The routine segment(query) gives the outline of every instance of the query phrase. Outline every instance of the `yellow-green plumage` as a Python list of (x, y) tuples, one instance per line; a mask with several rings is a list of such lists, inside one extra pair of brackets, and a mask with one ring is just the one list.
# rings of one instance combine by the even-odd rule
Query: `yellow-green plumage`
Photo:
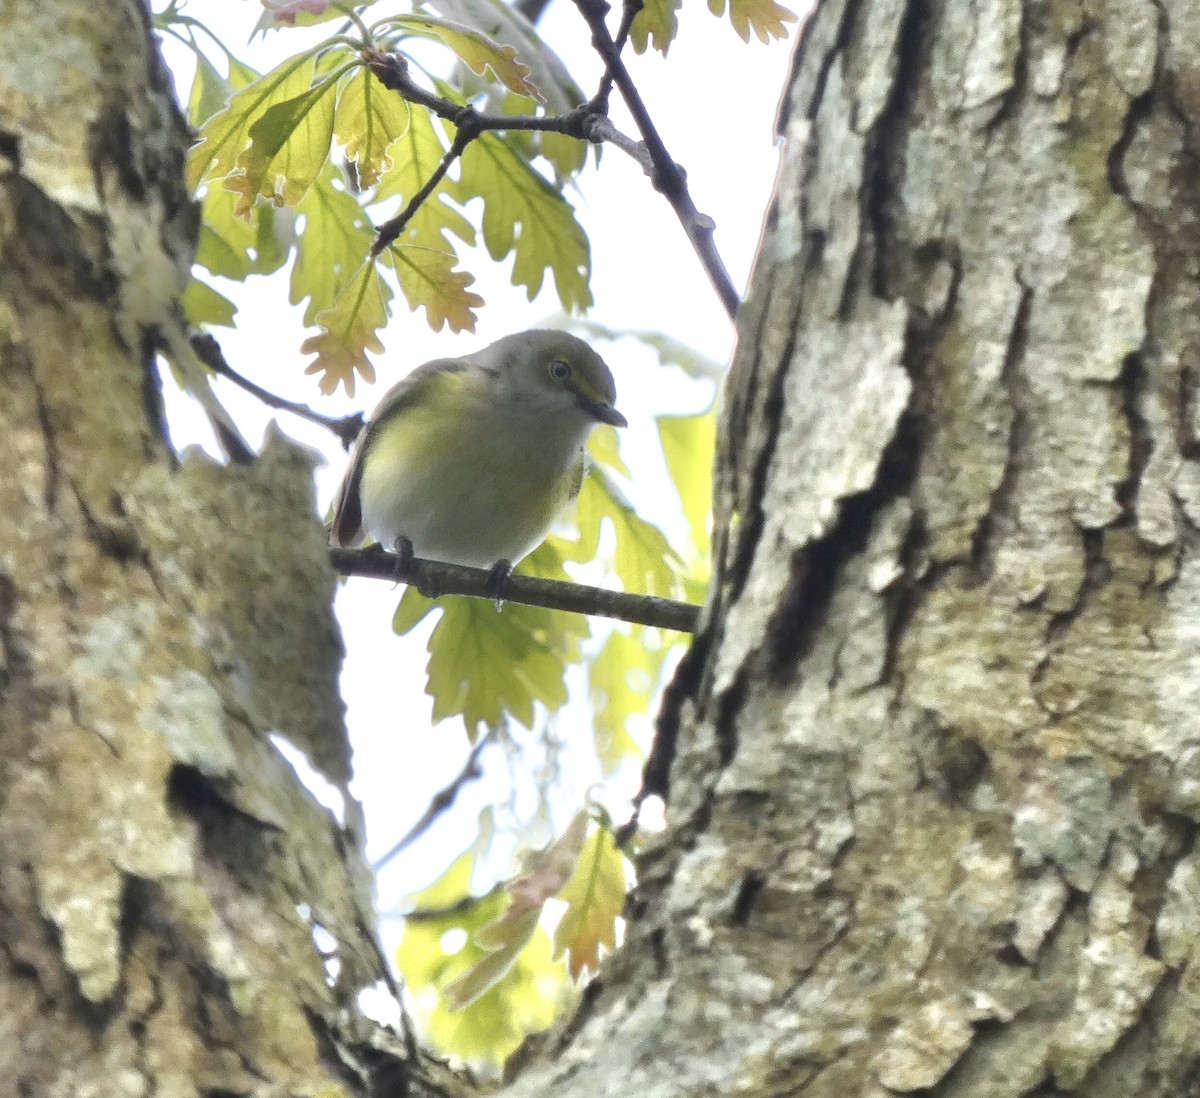
[(335, 507), (333, 541), (351, 546), (370, 536), (391, 550), (401, 536), (411, 540), (416, 556), (485, 568), (502, 559), (515, 563), (539, 544), (581, 484), (586, 437), (599, 421), (624, 426), (624, 418), (612, 407), (615, 396), (611, 375), (602, 360), (585, 343), (562, 332), (532, 331), (510, 336), (461, 359), (436, 360), (417, 369), (386, 394), (357, 443)]

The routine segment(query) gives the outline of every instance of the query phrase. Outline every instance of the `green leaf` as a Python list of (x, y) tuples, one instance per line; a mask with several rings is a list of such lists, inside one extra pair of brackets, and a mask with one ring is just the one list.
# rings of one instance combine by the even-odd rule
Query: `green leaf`
[(209, 184), (202, 199), (200, 233), (196, 262), (213, 274), (240, 281), (252, 274), (267, 274), (279, 269), (287, 259), (292, 239), (290, 232), (277, 220), (275, 207), (265, 205), (257, 207), (249, 220), (235, 216), (236, 196), (223, 188)]
[(606, 468), (615, 470), (626, 477), (630, 477), (630, 471), (620, 454), (619, 436), (617, 430), (610, 426), (602, 425), (592, 431), (587, 444), (587, 451), (590, 458)]
[(374, 238), (374, 230), (356, 197), (347, 190), (341, 170), (328, 162), (317, 180), (298, 205), (296, 212), (304, 218), (304, 228), (298, 239), (297, 256), (291, 271), (289, 301), (293, 304), (309, 299), (304, 314), (304, 324), (312, 325), (319, 314), (333, 306), (346, 283), (353, 275), (360, 272)]
[(501, 0), (430, 0), (430, 5), (448, 19), (473, 29), (502, 45), (513, 47), (521, 61), (530, 71), (530, 79), (544, 98), (547, 110), (554, 114), (563, 114), (587, 100), (586, 95), (572, 77), (567, 67), (551, 48), (541, 39), (536, 30), (513, 6)]
[(406, 635), (430, 613), (438, 608), (438, 603), (426, 597), (414, 586), (406, 586), (393, 617), (392, 628), (397, 635)]
[(586, 619), (537, 607), (508, 603), (499, 610), (488, 600), (452, 597), (443, 601), (443, 614), (433, 631), (428, 645), (427, 690), (434, 700), (433, 717), (436, 721), (459, 715), (473, 740), (481, 725), (497, 725), (506, 715), (532, 728), (535, 702), (554, 713), (566, 702), (565, 666), (580, 659), (580, 640), (590, 632)]
[(705, 559), (709, 550), (712, 501), (712, 486), (716, 425), (715, 411), (709, 411), (698, 415), (686, 416), (660, 416), (657, 421), (660, 440), (668, 470), (678, 492), (689, 527), (696, 556)]
[(243, 196), (234, 213), (246, 217), (258, 196), (270, 199), (278, 206), (294, 206), (302, 199), (328, 159), (333, 133), (338, 77), (331, 75), (298, 96), (272, 105), (248, 128), (250, 147), (238, 158), (237, 167), (242, 169), (226, 179), (224, 187)]
[(631, 735), (628, 727), (631, 717), (647, 714), (658, 687), (661, 669), (667, 646), (661, 645), (653, 650), (637, 638), (646, 636), (644, 631), (629, 635), (614, 630), (589, 665), (588, 671), (597, 753), (606, 775), (610, 774), (631, 757), (638, 758), (644, 753)]
[(300, 349), (302, 354), (317, 354), (317, 359), (306, 367), (305, 374), (320, 373), (319, 387), (324, 394), (332, 393), (339, 384), (344, 386), (348, 395), (353, 395), (357, 374), (369, 383), (375, 379), (375, 369), (365, 355), (368, 350), (377, 354), (383, 351), (383, 345), (375, 333), (387, 323), (387, 303), (392, 291), (380, 276), (378, 265), (367, 261), (343, 288), (332, 307), (319, 314), (316, 319), (323, 331), (305, 340)]
[(586, 971), (597, 972), (601, 947), (610, 951), (616, 947), (616, 925), (625, 903), (627, 886), (624, 858), (616, 848), (611, 831), (598, 826), (587, 840), (580, 854), (571, 878), (558, 896), (568, 904), (554, 935), (554, 958), (568, 955), (568, 970), (575, 980)]
[[(762, 43), (766, 43), (772, 39), (785, 39), (788, 33), (787, 24), (797, 23), (797, 17), (793, 12), (771, 0), (729, 0), (729, 20), (743, 42), (748, 42), (752, 31)], [(726, 4), (725, 0), (707, 0), (710, 12), (719, 17), (724, 14)]]
[[(468, 885), (476, 851), (469, 850), (454, 861), (442, 878), (414, 899), (417, 911), (446, 912), (433, 917), (409, 918), (395, 959), (407, 989), (412, 993), (419, 1021), (431, 1043), (442, 1052), (473, 1061), (502, 1062), (528, 1034), (545, 1028), (553, 1021), (568, 985), (564, 968), (552, 959), (549, 935), (537, 928), (515, 958), (498, 957), (475, 940), (479, 931), (501, 915), (510, 897), (500, 889), (472, 904)], [(445, 990), (484, 964), (499, 967), (501, 962), (509, 963), (506, 971), (464, 1009), (454, 1010)], [(447, 954), (444, 946), (456, 931), (467, 940), (460, 948)]]
[(215, 325), (235, 327), (234, 318), (237, 311), (237, 306), (209, 285), (192, 277), (182, 296), (182, 302), (186, 318), (191, 326)]
[(540, 101), (542, 97), (536, 85), (529, 78), (531, 69), (517, 58), (517, 50), (510, 45), (502, 45), (478, 30), (463, 24), (427, 15), (414, 14), (389, 19), (378, 25), (398, 28), (410, 34), (440, 41), (451, 49), (470, 70), (480, 76), (489, 70), (507, 88), (514, 93)]
[(360, 184), (363, 188), (374, 186), (392, 164), (388, 149), (409, 129), (410, 111), (407, 102), (394, 92), (387, 89), (364, 67), (360, 67), (345, 84), (338, 97), (333, 133), (345, 147), (347, 157), (356, 164)]
[(188, 185), (194, 192), (203, 179), (227, 176), (234, 170), (250, 139), (250, 128), (271, 106), (291, 99), (310, 89), (314, 70), (314, 55), (317, 47), (288, 59), (232, 97), (227, 107), (210, 118), (202, 127), (200, 140), (188, 153)]
[(626, 591), (668, 597), (678, 591), (682, 562), (659, 529), (637, 515), (611, 479), (600, 469), (595, 469), (585, 481), (579, 497), (578, 520), (581, 534), (598, 538), (598, 529), (603, 520), (611, 522), (615, 530), (616, 542), (613, 568)]
[(504, 888), (509, 902), (501, 914), (477, 929), (472, 937), (474, 944), (490, 952), (478, 964), (445, 987), (445, 992), (452, 1009), (461, 1009), (479, 997), (507, 973), (535, 932), (545, 904), (567, 884), (578, 861), (587, 832), (587, 812), (580, 812), (562, 835), (543, 850), (530, 852), (524, 859), (521, 870)]
[(462, 157), (460, 178), (449, 190), (463, 204), (476, 197), (483, 198), (482, 231), (489, 255), (497, 261), (513, 253), (512, 282), (525, 287), (531, 301), (542, 287), (546, 270), (553, 274), (559, 298), (567, 311), (586, 309), (593, 302), (590, 290), (590, 251), (588, 241), (571, 208), (560, 193), (503, 140), (494, 133), (486, 133), (469, 144)]
[(630, 31), (630, 39), (636, 53), (641, 54), (650, 46), (666, 56), (670, 45), (678, 32), (678, 19), (676, 14), (682, 4), (682, 0), (646, 0), (634, 19)]
[(198, 128), (227, 104), (231, 89), (229, 82), (220, 75), (202, 51), (195, 50), (196, 68), (188, 104), (188, 120), (193, 127)]

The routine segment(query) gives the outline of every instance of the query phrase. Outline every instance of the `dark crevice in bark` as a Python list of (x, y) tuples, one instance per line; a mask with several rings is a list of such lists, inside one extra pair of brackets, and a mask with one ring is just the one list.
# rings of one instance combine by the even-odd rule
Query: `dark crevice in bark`
[(718, 752), (718, 759), (722, 770), (730, 765), (736, 754), (738, 739), (736, 728), (736, 722), (746, 696), (748, 685), (748, 676), (744, 668), (737, 676), (732, 687), (719, 699), (719, 707), (713, 722), (713, 726)]
[(876, 295), (884, 300), (893, 300), (899, 291), (889, 280), (889, 260), (903, 245), (897, 241), (892, 207), (902, 190), (901, 180), (905, 167), (905, 148), (915, 109), (915, 101), (925, 67), (928, 42), (927, 24), (932, 15), (926, 4), (910, 2), (904, 11), (896, 38), (895, 65), (886, 105), (868, 137), (864, 154), (866, 181), (861, 193), (862, 223), (869, 227), (873, 241), (871, 284)]
[(786, 683), (810, 650), (832, 600), (838, 576), (847, 559), (865, 550), (878, 513), (894, 500), (908, 494), (916, 474), (920, 438), (911, 412), (904, 415), (881, 457), (873, 487), (842, 499), (836, 521), (823, 536), (794, 554), (788, 592), (769, 622), (764, 651), (769, 662), (765, 670), (766, 679), (775, 683)]
[(738, 889), (729, 922), (733, 926), (744, 926), (748, 923), (756, 901), (765, 884), (765, 878), (760, 872), (752, 871), (744, 875)]
[[(1083, 577), (1071, 605), (1061, 611), (1052, 614), (1046, 624), (1042, 648), (1043, 652), (1030, 677), (1031, 686), (1035, 687), (1043, 681), (1058, 652), (1074, 624), (1095, 594), (1104, 587), (1111, 578), (1112, 570), (1104, 552), (1104, 531), (1084, 529), (1080, 531), (1085, 564)], [(1056, 714), (1047, 711), (1052, 720)], [(1037, 699), (1036, 688), (1033, 695)]]
[(1021, 474), (1023, 470), (1022, 457), (1027, 450), (1031, 429), (1027, 387), (1022, 371), (1029, 334), (1029, 323), (1033, 298), (1033, 292), (1023, 284), (1001, 369), (1000, 381), (1007, 395), (1011, 414), (1004, 467), (999, 484), (992, 493), (986, 512), (976, 526), (972, 539), (970, 568), (974, 582), (980, 586), (989, 582), (994, 573), (996, 555), (1000, 544), (1016, 516)]
[(1129, 429), (1129, 448), (1128, 475), (1116, 486), (1115, 497), (1129, 523), (1136, 524), (1136, 505), (1142, 479), (1154, 449), (1153, 435), (1141, 408), (1143, 394), (1148, 384), (1147, 374), (1139, 354), (1126, 355), (1118, 380), (1122, 412)]
[(671, 680), (666, 687), (655, 724), (655, 733), (643, 770), (641, 787), (634, 801), (635, 819), (637, 810), (648, 796), (658, 796), (667, 802), (670, 789), (670, 771), (676, 751), (684, 701), (698, 696), (702, 677), (713, 642), (712, 626), (697, 637), (681, 659)]

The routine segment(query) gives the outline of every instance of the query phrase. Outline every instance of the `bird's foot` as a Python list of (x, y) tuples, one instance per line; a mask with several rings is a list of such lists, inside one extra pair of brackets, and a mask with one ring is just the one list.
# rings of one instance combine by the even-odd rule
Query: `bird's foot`
[(395, 569), (398, 579), (406, 579), (411, 576), (415, 555), (413, 543), (408, 537), (402, 535), (395, 540), (393, 547), (396, 556)]
[(505, 559), (500, 559), (490, 568), (487, 586), (488, 592), (494, 600), (497, 610), (501, 609), (504, 601), (504, 594), (507, 588), (509, 580), (513, 572), (513, 566), (511, 562)]

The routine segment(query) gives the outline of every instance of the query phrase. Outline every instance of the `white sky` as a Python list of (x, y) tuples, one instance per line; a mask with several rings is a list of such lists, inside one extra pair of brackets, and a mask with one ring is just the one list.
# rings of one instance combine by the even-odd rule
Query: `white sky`
[[(666, 60), (653, 53), (630, 61), (635, 80), (670, 153), (685, 169), (694, 200), (716, 223), (716, 242), (739, 290), (745, 287), (775, 173), (774, 118), (794, 42), (743, 45), (730, 26), (694, 0), (680, 13), (681, 31)], [(355, 752), (354, 792), (367, 809), (370, 855), (379, 856), (423, 814), (430, 797), (461, 769), (468, 748), (460, 721), (430, 728), (430, 701), (424, 694), (425, 634), (397, 638), (389, 625), (400, 592), (374, 580), (350, 580), (336, 601), (348, 653), (341, 680)], [(671, 210), (634, 163), (617, 149), (607, 148), (599, 168), (586, 170), (574, 203), (592, 246), (594, 308), (590, 318), (618, 329), (654, 329), (683, 340), (713, 358), (727, 362), (734, 331)], [(430, 358), (471, 350), (509, 332), (537, 325), (559, 309), (551, 290), (530, 304), (481, 249), (465, 260), (485, 301), (477, 334), (431, 333), (423, 318), (400, 304), (382, 338), (388, 351), (376, 362), (378, 385), (360, 387), (354, 399), (320, 397), (313, 377), (303, 375), (301, 308), (288, 305), (286, 275), (218, 287), (240, 305), (238, 330), (215, 330), (230, 364), (267, 388), (331, 414), (370, 410), (387, 387), (414, 366)], [(663, 485), (653, 413), (695, 411), (704, 398), (673, 371), (660, 371), (645, 351), (625, 341), (604, 351), (617, 381), (618, 404), (632, 424), (622, 437), (625, 456), (637, 469), (634, 499), (655, 506)], [(424, 886), (472, 839), (479, 809), (507, 779), (505, 761), (494, 752), (491, 783), (463, 792), (455, 812), (390, 868), (380, 881), (380, 904), (385, 909), (405, 893)], [(240, 57), (261, 70), (303, 46), (286, 30), (245, 45), (260, 10), (255, 0), (210, 0), (189, 6), (188, 13), (211, 24)], [(539, 28), (589, 95), (601, 73), (585, 27), (571, 0), (553, 0)], [(345, 457), (326, 433), (290, 416), (279, 417), (286, 432), (325, 453), (328, 463), (317, 476), (318, 505), (327, 508), (344, 466)], [(245, 395), (222, 384), (218, 390), (252, 442), (270, 417)], [(577, 805), (596, 775), (578, 765), (567, 746), (563, 758), (566, 803)], [(586, 708), (579, 705), (558, 720), (557, 732), (567, 741), (590, 738)], [(185, 398), (170, 405), (179, 443), (203, 438)], [(168, 42), (164, 50), (185, 98), (192, 77), (188, 51)], [(633, 768), (602, 799), (621, 815), (620, 800), (636, 791), (638, 774)], [(636, 135), (614, 92), (613, 119), (626, 133)]]

